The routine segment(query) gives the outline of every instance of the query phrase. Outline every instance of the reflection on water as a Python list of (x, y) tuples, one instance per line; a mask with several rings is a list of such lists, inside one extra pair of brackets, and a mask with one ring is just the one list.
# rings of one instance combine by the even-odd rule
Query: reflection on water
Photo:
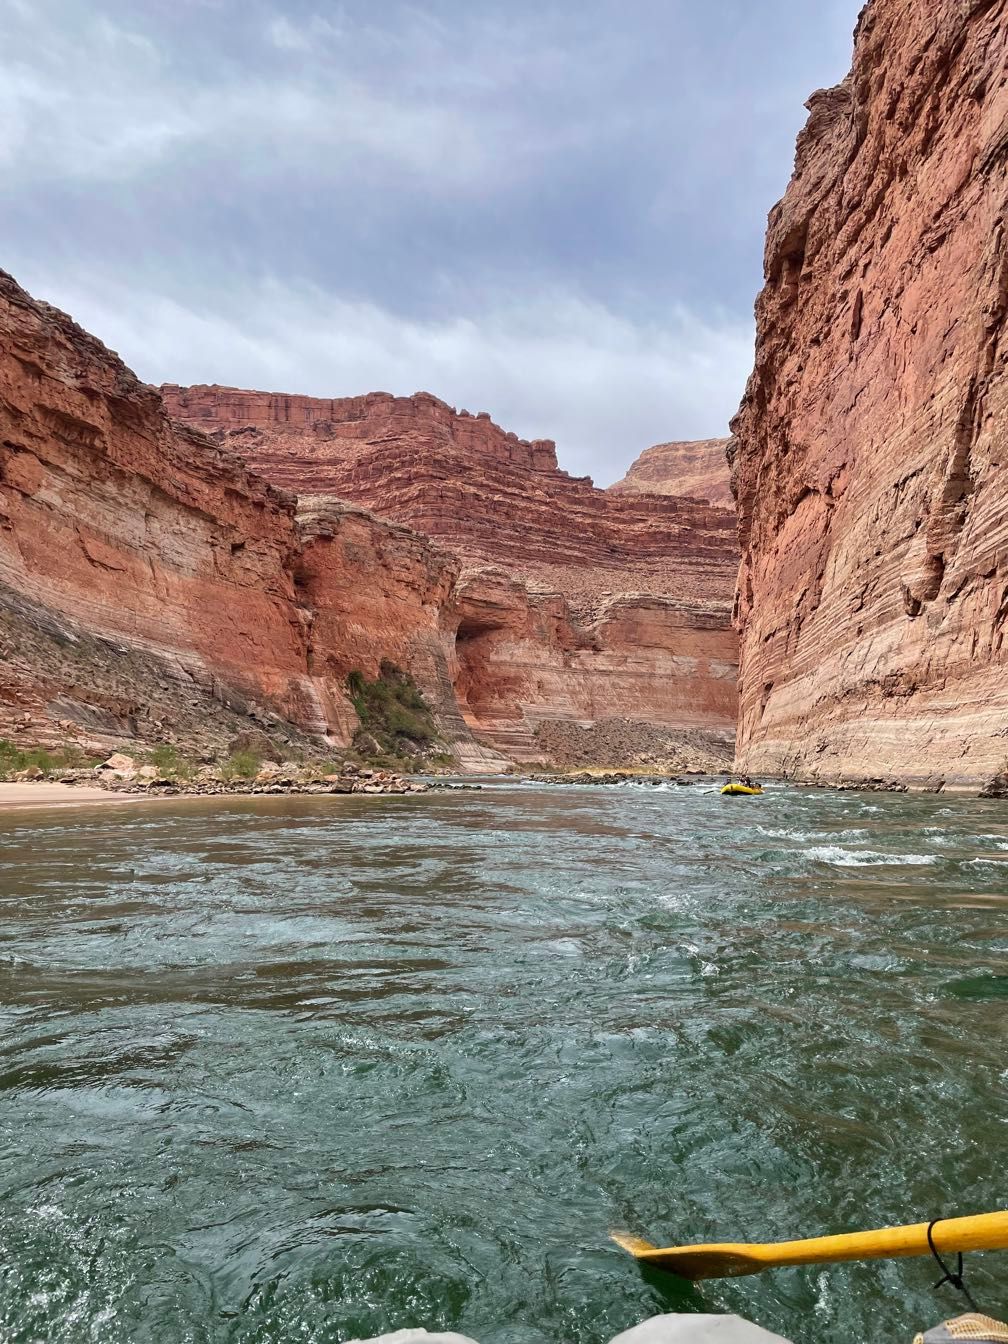
[[(603, 1340), (655, 1310), (734, 1309), (802, 1342), (900, 1338), (958, 1308), (954, 1298), (932, 1295), (927, 1261), (795, 1270), (690, 1289), (641, 1270), (606, 1240), (615, 1225), (667, 1242), (795, 1235), (1001, 1207), (1008, 1100), (1008, 814), (1000, 804), (778, 790), (758, 799), (724, 799), (702, 788), (553, 789), (501, 784), (477, 793), (408, 798), (187, 802), (14, 814), (0, 820), (0, 1139), (0, 1339), (16, 1341), (333, 1341), (413, 1324), (460, 1329), (490, 1344)], [(1008, 1310), (1004, 1262), (976, 1257), (973, 1293), (994, 1314)]]

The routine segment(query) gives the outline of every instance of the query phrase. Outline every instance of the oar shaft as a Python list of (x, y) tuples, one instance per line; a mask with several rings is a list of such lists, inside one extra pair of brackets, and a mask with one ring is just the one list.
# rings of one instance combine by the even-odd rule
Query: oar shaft
[[(793, 1264), (857, 1260), (863, 1258), (888, 1258), (929, 1254), (926, 1222), (912, 1225), (766, 1245), (757, 1249), (766, 1252), (772, 1263)], [(932, 1238), (939, 1253), (949, 1253), (1008, 1248), (1008, 1211), (942, 1220), (934, 1225)]]
[[(768, 1268), (817, 1263), (827, 1263), (929, 1254), (928, 1222), (913, 1225), (777, 1243), (744, 1243), (699, 1245), (657, 1249), (642, 1242), (621, 1244), (643, 1261), (693, 1279), (751, 1274)], [(932, 1233), (935, 1250), (944, 1254), (979, 1250), (1008, 1249), (1008, 1211), (936, 1221)]]

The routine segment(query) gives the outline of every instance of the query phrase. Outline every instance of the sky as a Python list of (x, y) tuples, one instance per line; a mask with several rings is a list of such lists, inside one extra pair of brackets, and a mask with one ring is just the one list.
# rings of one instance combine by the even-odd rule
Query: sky
[(526, 436), (555, 438), (562, 467), (607, 485), (650, 443), (725, 434), (749, 372), (767, 212), (786, 187), (808, 94), (846, 75), (858, 0), (57, 0), (0, 0), (0, 264), (34, 295), (67, 310), (149, 382), (207, 382), (324, 396), (425, 390)]

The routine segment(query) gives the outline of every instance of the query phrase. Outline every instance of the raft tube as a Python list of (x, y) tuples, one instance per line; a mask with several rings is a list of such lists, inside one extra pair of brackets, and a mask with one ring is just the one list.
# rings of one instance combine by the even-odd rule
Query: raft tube
[(721, 787), (720, 794), (729, 796), (740, 795), (750, 795), (757, 796), (762, 794), (763, 790), (761, 786), (750, 787), (739, 783), (733, 782)]

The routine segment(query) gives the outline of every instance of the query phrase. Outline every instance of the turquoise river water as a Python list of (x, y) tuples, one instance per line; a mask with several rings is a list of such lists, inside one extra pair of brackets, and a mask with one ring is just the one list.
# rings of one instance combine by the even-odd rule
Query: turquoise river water
[[(6, 1344), (336, 1342), (408, 1325), (461, 1329), (487, 1344), (598, 1343), (658, 1310), (735, 1310), (800, 1342), (903, 1340), (961, 1307), (927, 1260), (783, 1271), (691, 1288), (642, 1270), (607, 1238), (619, 1226), (663, 1243), (815, 1234), (1004, 1207), (1008, 1092), (1008, 811), (1002, 803), (775, 789), (762, 798), (728, 800), (703, 787), (552, 788), (504, 783), (423, 797), (145, 803), (8, 813), (0, 818), (0, 1337)], [(1008, 1312), (1008, 1255), (986, 1254), (969, 1264), (973, 1295), (993, 1314)]]

